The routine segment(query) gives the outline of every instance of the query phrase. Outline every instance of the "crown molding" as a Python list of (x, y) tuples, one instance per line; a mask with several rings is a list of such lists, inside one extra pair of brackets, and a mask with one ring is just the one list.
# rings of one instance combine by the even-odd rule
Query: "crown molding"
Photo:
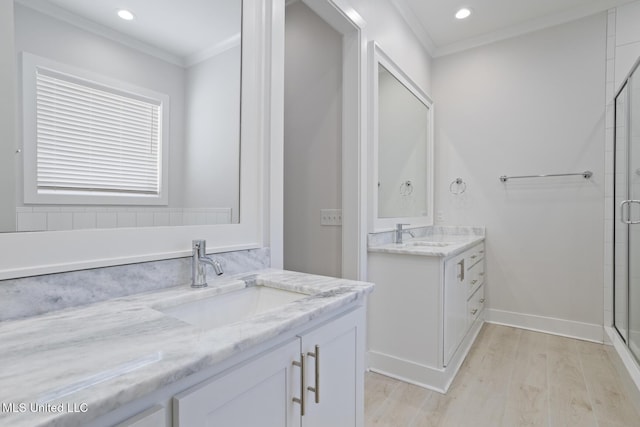
[(394, 6), (410, 29), (414, 33), (421, 44), (425, 49), (429, 55), (433, 57), (436, 51), (436, 47), (431, 37), (428, 32), (416, 16), (416, 15), (405, 0), (391, 0), (392, 5)]

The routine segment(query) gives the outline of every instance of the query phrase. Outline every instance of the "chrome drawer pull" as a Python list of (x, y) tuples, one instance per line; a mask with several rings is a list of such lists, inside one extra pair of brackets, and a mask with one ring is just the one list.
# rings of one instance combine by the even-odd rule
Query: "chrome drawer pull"
[(471, 312), (472, 315), (475, 315), (478, 311), (478, 309), (473, 309)]
[(485, 272), (481, 272), (480, 271), (479, 276), (484, 276), (485, 274)]
[(473, 285), (479, 281), (476, 279), (475, 279), (471, 281), (472, 286)]
[(485, 298), (481, 298), (479, 301), (480, 303), (484, 303), (485, 302)]
[(314, 352), (308, 352), (307, 355), (315, 359), (315, 388), (310, 386), (306, 388), (315, 394), (315, 403), (320, 403), (320, 350), (317, 344)]
[(295, 397), (291, 400), (295, 403), (300, 404), (301, 408), (301, 416), (305, 416), (305, 391), (306, 387), (305, 374), (305, 354), (301, 352), (301, 362), (295, 361), (291, 362), (295, 366), (300, 367), (301, 371), (301, 381), (300, 394), (300, 398)]

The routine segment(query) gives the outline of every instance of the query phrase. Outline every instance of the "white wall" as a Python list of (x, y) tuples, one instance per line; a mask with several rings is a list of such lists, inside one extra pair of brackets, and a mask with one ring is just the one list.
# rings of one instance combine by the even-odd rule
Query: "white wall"
[(239, 189), (240, 111), (240, 46), (236, 46), (187, 69), (186, 82), (186, 103), (185, 120), (186, 124), (185, 165), (185, 183), (184, 202), (186, 207), (198, 207), (222, 206), (232, 208), (232, 222), (239, 221), (239, 192), (233, 189)]
[(285, 30), (284, 166), (284, 268), (291, 270), (341, 277), (342, 238), (341, 227), (320, 225), (320, 209), (341, 209), (342, 185), (341, 173), (342, 161), (341, 119), (342, 109), (342, 37), (303, 3), (297, 2), (286, 7)]
[[(433, 80), (436, 121), (436, 210), (442, 212), (443, 224), (487, 225), (488, 306), (490, 319), (598, 340), (602, 340), (603, 287), (604, 153), (606, 13), (580, 20), (435, 60)], [(503, 184), (497, 179), (501, 175), (519, 175), (577, 172), (587, 169), (595, 173), (590, 181), (577, 177), (513, 180)], [(456, 197), (447, 192), (449, 183), (459, 175), (468, 184), (466, 194)]]
[(616, 91), (640, 55), (640, 0), (617, 8), (615, 15), (615, 83)]
[(15, 199), (14, 172), (16, 159), (15, 120), (15, 88), (13, 83), (15, 79), (15, 70), (12, 61), (14, 46), (13, 4), (12, 0), (1, 0), (0, 5), (0, 232), (11, 231), (15, 229)]

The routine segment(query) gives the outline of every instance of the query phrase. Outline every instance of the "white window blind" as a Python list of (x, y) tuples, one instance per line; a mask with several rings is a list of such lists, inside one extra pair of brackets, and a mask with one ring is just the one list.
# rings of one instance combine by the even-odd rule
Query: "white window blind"
[(37, 165), (36, 178), (38, 192), (92, 193), (150, 195), (159, 195), (161, 183), (161, 128), (162, 106), (161, 102), (46, 69), (38, 68), (36, 78)]

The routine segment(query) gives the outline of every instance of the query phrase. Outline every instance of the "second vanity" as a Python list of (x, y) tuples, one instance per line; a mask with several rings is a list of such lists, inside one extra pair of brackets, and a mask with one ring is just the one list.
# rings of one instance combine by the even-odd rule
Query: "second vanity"
[(368, 315), (369, 351), (369, 364), (371, 370), (441, 392), (446, 392), (483, 324), (485, 264), (484, 229), (477, 227), (424, 227), (411, 230), (415, 237), (400, 243), (394, 243), (394, 233), (370, 235), (368, 261), (368, 278), (376, 284), (376, 293), (370, 298)]
[(277, 270), (263, 270), (230, 276), (203, 290), (181, 287), (124, 297), (22, 319), (0, 322), (0, 362), (2, 369), (0, 376), (0, 425), (23, 426), (61, 426), (186, 427), (206, 425), (315, 426), (340, 425), (363, 426), (364, 401), (363, 397), (365, 302), (373, 284)]

